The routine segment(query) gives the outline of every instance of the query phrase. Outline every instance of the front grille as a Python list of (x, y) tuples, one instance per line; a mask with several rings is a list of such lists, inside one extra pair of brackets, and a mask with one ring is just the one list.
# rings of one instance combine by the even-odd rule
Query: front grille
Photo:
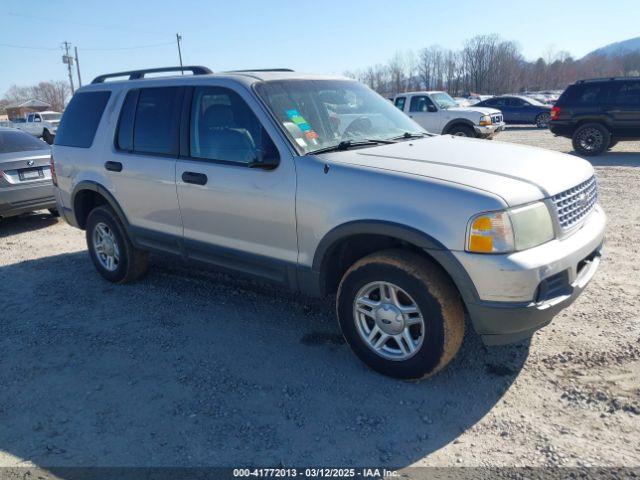
[(495, 114), (497, 115), (492, 115), (492, 123), (499, 123), (503, 121), (503, 116), (500, 114)]
[(592, 211), (596, 204), (597, 200), (597, 183), (595, 175), (586, 181), (579, 184), (572, 188), (553, 196), (552, 200), (554, 204), (560, 225), (563, 230), (568, 230), (576, 226)]

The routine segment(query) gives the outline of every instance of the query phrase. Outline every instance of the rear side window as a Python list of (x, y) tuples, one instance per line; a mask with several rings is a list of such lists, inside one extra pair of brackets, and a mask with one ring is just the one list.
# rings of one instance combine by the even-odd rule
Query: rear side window
[(567, 105), (582, 106), (589, 106), (603, 103), (606, 97), (607, 83), (584, 83), (586, 84), (571, 85), (563, 94), (556, 104), (559, 106)]
[(157, 87), (129, 91), (126, 97), (121, 110), (116, 138), (116, 145), (118, 149), (136, 153), (167, 155), (178, 155), (179, 141), (179, 127), (181, 103), (183, 90), (181, 87)]
[(629, 81), (627, 82), (620, 82), (618, 87), (612, 96), (612, 103), (624, 106), (636, 106), (640, 105), (640, 81)]
[(7, 131), (0, 130), (0, 154), (6, 153), (32, 151), (39, 150), (48, 150), (49, 148), (48, 144), (24, 132), (7, 130)]
[(92, 145), (98, 125), (110, 96), (110, 91), (95, 91), (93, 92), (82, 92), (75, 94), (65, 110), (55, 137), (55, 145), (84, 148), (88, 148)]

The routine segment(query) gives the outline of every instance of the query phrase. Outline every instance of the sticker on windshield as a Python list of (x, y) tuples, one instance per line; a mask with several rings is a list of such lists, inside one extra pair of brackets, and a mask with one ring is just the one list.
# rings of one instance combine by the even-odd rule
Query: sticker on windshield
[(288, 110), (284, 110), (287, 116), (304, 134), (306, 138), (314, 144), (317, 144), (317, 140), (319, 136), (311, 127), (311, 126), (303, 116), (299, 113), (297, 109), (292, 109)]

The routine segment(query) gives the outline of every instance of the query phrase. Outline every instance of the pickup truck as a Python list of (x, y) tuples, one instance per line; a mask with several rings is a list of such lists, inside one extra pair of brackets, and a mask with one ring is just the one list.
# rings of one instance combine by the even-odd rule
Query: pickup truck
[(13, 121), (10, 126), (24, 131), (34, 136), (42, 139), (49, 144), (52, 144), (62, 115), (61, 113), (53, 111), (45, 111), (41, 112), (33, 112), (28, 114), (26, 118)]
[(405, 113), (426, 130), (431, 133), (480, 138), (491, 138), (506, 127), (500, 110), (483, 107), (460, 107), (456, 101), (445, 92), (439, 91), (405, 92), (394, 97), (394, 105)]

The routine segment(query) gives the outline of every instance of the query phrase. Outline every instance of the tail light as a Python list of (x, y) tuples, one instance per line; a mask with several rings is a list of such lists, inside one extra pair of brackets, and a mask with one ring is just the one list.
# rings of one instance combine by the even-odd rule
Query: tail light
[(55, 165), (53, 155), (51, 155), (49, 164), (50, 166), (50, 171), (53, 184), (56, 186), (58, 185), (57, 178), (55, 170)]
[(556, 106), (553, 106), (551, 110), (551, 120), (557, 120), (559, 117), (560, 111), (560, 107)]

